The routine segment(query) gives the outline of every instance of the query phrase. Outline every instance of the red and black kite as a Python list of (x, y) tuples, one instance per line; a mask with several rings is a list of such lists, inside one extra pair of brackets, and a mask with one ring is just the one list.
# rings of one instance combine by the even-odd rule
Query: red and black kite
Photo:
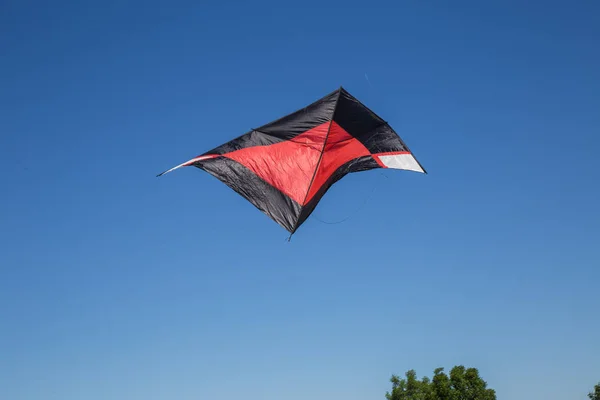
[(251, 131), (158, 175), (163, 175), (183, 166), (193, 166), (208, 172), (238, 193), (276, 222), (293, 234), (309, 216), (328, 189), (347, 174), (379, 168), (389, 168), (427, 173), (391, 126), (341, 87), (339, 89), (303, 108)]

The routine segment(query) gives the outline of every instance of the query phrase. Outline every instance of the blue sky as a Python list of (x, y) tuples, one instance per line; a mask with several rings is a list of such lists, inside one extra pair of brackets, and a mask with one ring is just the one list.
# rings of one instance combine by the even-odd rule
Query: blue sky
[[(104, 400), (229, 399), (244, 393), (244, 399), (384, 399), (390, 375), (415, 368), (419, 376), (458, 364), (477, 367), (501, 399), (581, 399), (600, 379), (600, 330), (598, 284), (600, 277), (600, 161), (600, 102), (599, 3), (591, 1), (489, 2), (304, 1), (287, 4), (269, 0), (231, 3), (179, 1), (34, 2), (4, 0), (0, 17), (0, 166), (2, 170), (0, 280), (0, 398), (14, 400)], [(157, 180), (155, 174), (329, 93), (341, 85), (389, 121), (411, 147), (430, 175), (398, 171), (372, 171), (348, 176), (334, 186), (289, 244), (284, 230), (214, 178), (196, 169), (182, 169)], [(342, 224), (325, 224), (349, 216)]]

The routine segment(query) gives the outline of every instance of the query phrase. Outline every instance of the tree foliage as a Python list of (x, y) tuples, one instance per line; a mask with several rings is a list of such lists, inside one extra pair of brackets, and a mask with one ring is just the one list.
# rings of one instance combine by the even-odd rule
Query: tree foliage
[[(438, 368), (434, 370), (434, 374), (432, 378), (425, 377), (418, 379), (415, 370), (406, 371), (404, 379), (394, 374), (391, 378), (392, 388), (391, 392), (386, 393), (387, 400), (496, 400), (496, 394), (494, 390), (487, 387), (487, 383), (479, 376), (479, 371), (475, 368), (467, 368), (460, 365), (452, 368), (449, 374), (445, 373), (443, 368)], [(600, 398), (594, 398), (591, 400), (600, 400)]]
[(600, 400), (600, 382), (594, 386), (594, 391), (589, 393), (588, 395), (589, 399), (594, 400)]

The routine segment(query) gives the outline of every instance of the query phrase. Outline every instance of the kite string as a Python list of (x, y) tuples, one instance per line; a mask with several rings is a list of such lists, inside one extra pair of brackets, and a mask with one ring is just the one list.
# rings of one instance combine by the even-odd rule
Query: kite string
[[(325, 224), (334, 225), (342, 223), (346, 221), (361, 210), (367, 203), (381, 182), (376, 182), (373, 186), (370, 192), (364, 199), (362, 203), (352, 212), (342, 219), (338, 221), (329, 222), (323, 220), (316, 215), (313, 215), (314, 218), (321, 222)], [(380, 175), (387, 179), (389, 179), (384, 173), (380, 171), (379, 174)]]

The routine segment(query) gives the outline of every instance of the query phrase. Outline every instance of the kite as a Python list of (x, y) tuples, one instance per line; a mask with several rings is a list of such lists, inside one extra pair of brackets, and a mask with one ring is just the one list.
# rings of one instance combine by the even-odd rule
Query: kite
[(182, 167), (194, 166), (212, 175), (228, 186), (285, 229), (292, 235), (306, 221), (329, 188), (347, 174), (379, 168), (385, 168), (427, 173), (404, 142), (389, 124), (341, 87), (303, 108), (244, 134), (188, 161), (161, 173), (158, 177)]

